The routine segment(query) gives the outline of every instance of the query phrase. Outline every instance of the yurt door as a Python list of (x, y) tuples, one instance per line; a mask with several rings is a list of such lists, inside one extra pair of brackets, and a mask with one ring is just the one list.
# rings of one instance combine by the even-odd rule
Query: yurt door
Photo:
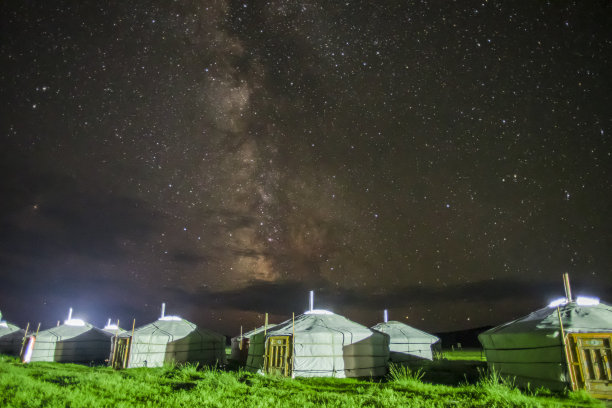
[(277, 374), (285, 376), (290, 376), (292, 373), (292, 366), (291, 362), (292, 358), (291, 351), (291, 336), (274, 336), (267, 339), (265, 365), (265, 372), (271, 374)]
[(596, 333), (571, 333), (568, 337), (568, 364), (570, 368), (570, 373), (575, 389), (584, 389), (590, 394), (595, 397), (604, 398), (612, 398), (612, 334)]
[(117, 339), (115, 349), (112, 358), (112, 364), (111, 366), (115, 369), (120, 369), (127, 368), (129, 359), (129, 349), (130, 337), (122, 337)]

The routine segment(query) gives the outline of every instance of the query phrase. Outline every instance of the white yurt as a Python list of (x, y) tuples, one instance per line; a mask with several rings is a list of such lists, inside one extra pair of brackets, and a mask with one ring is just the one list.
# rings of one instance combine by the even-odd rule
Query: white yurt
[(111, 334), (97, 328), (81, 319), (72, 319), (72, 309), (70, 309), (69, 317), (62, 325), (38, 332), (37, 334), (29, 337), (23, 358), (24, 362), (35, 362), (39, 361), (86, 364), (93, 365), (104, 364), (108, 358), (111, 348)]
[(19, 355), (25, 333), (25, 331), (14, 325), (2, 319), (2, 314), (0, 311), (0, 354), (13, 355), (17, 356)]
[(238, 363), (242, 365), (246, 364), (248, 356), (248, 351), (250, 343), (252, 336), (258, 333), (266, 331), (276, 326), (274, 323), (269, 325), (260, 327), (237, 336), (231, 338), (231, 349), (230, 360)]
[(389, 355), (389, 336), (375, 331), (329, 311), (315, 309), (284, 322), (269, 330), (265, 334), (261, 331), (251, 337), (246, 368), (250, 371), (260, 371), (294, 377), (379, 377), (386, 374)]
[(156, 367), (161, 366), (165, 363), (198, 363), (202, 365), (226, 364), (225, 347), (225, 336), (211, 330), (205, 329), (177, 316), (165, 316), (162, 311), (162, 316), (157, 321), (135, 329), (132, 336), (132, 331), (125, 331), (117, 336), (116, 351), (112, 358), (112, 366), (116, 368), (149, 367)]
[(432, 347), (440, 341), (438, 337), (417, 329), (406, 324), (396, 321), (388, 321), (386, 312), (384, 322), (377, 324), (371, 328), (389, 335), (390, 339), (389, 350), (390, 348), (390, 361), (398, 364), (414, 362), (420, 360), (433, 360), (433, 354)]
[(571, 389), (585, 389), (595, 396), (612, 397), (612, 375), (609, 364), (612, 359), (612, 307), (595, 299), (578, 297), (575, 301), (564, 298), (528, 315), (493, 328), (482, 333), (478, 337), (484, 349), (489, 367), (506, 376), (514, 377), (519, 385), (543, 386), (552, 390)]

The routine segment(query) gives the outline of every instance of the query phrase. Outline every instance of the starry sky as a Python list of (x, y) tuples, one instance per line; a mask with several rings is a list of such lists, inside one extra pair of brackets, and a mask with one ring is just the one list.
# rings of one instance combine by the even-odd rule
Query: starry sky
[(97, 326), (117, 317), (123, 326), (146, 324), (158, 316), (161, 302), (167, 302), (167, 311), (228, 335), (263, 324), (264, 312), (278, 322), (308, 308), (308, 290), (316, 290), (315, 307), (330, 309), (369, 326), (382, 320), (382, 309), (388, 308), (391, 319), (436, 332), (498, 324), (540, 308), (563, 293), (562, 272), (570, 273), (574, 292), (612, 300), (612, 4), (608, 1), (241, 1), (4, 1), (0, 6), (0, 311), (14, 323), (41, 322), (43, 329), (66, 317), (68, 307)]

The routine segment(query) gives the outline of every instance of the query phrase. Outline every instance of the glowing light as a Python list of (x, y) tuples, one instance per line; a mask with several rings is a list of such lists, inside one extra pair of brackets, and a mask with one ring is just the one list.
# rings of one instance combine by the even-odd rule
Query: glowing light
[(324, 315), (333, 315), (334, 313), (330, 311), (321, 309), (315, 309), (307, 311), (306, 310), (305, 314)]
[(65, 326), (66, 325), (71, 326), (84, 326), (87, 324), (81, 319), (71, 319), (73, 318), (64, 321)]
[(29, 336), (28, 341), (25, 352), (24, 351), (23, 360), (21, 360), (25, 363), (29, 363), (31, 360), (31, 358), (35, 341), (36, 340), (34, 336)]
[(8, 325), (6, 321), (0, 321), (0, 327), (8, 327)]
[(576, 300), (576, 304), (583, 306), (591, 306), (598, 305), (600, 302), (599, 298), (582, 296), (578, 296)]
[(549, 303), (548, 307), (552, 307), (550, 308), (556, 307), (567, 304), (567, 298), (563, 297), (564, 298), (559, 298)]
[(164, 316), (159, 319), (159, 320), (166, 321), (179, 321), (183, 319), (178, 316)]
[(102, 329), (107, 330), (116, 330), (120, 328), (115, 324), (108, 324)]

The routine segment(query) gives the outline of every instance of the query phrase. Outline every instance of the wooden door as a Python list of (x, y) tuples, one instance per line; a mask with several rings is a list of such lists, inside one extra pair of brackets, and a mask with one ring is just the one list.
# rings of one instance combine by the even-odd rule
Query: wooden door
[(583, 389), (596, 398), (603, 398), (612, 399), (612, 333), (569, 333), (567, 344), (568, 365), (572, 382), (573, 389)]
[(117, 338), (114, 351), (112, 357), (112, 362), (111, 366), (115, 369), (122, 369), (128, 367), (129, 357), (129, 347), (131, 338), (127, 337), (121, 337)]
[(292, 372), (292, 342), (291, 344), (292, 336), (272, 336), (267, 339), (266, 346), (266, 354), (264, 364), (264, 369), (266, 373), (287, 376), (291, 376)]

